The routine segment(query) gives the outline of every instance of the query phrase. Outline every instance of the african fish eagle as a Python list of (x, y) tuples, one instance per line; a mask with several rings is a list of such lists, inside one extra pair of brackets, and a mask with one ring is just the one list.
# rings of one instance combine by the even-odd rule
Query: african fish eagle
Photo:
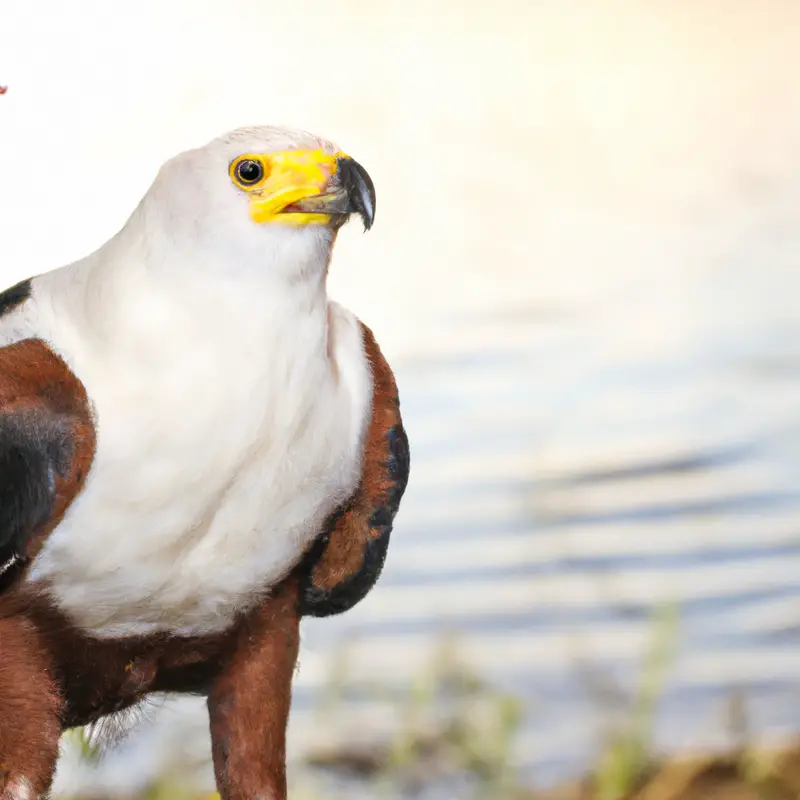
[(334, 145), (309, 133), (276, 127), (240, 128), (166, 162), (122, 229), (86, 258), (23, 281), (0, 294), (0, 800), (32, 800), (49, 791), (62, 731), (132, 706), (152, 691), (189, 692), (207, 696), (216, 779), (222, 800), (285, 797), (285, 732), (302, 615), (341, 614), (368, 594), (382, 570), (394, 518), (408, 481), (409, 455), (394, 378), (370, 330), (348, 310), (329, 299), (325, 279), (338, 229), (355, 213), (369, 229), (375, 214), (375, 190), (366, 169)]

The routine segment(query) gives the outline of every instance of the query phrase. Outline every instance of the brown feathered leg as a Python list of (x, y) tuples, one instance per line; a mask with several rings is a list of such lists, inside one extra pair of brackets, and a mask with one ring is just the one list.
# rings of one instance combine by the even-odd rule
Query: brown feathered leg
[(21, 615), (5, 616), (0, 608), (0, 800), (35, 800), (49, 790), (54, 774), (61, 731), (60, 713), (62, 701), (54, 680), (49, 656), (32, 624)]
[(291, 700), (291, 686), (299, 648), (299, 601), (297, 580), (290, 578), (239, 629), (230, 649), (222, 673), (214, 682), (208, 697), (214, 768), (221, 800), (286, 800), (286, 732)]

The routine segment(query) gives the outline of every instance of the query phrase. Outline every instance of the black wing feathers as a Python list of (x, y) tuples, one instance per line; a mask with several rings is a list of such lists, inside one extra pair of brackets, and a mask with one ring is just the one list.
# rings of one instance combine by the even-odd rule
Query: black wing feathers
[(58, 415), (35, 412), (19, 412), (0, 414), (0, 571), (5, 572), (4, 567), (24, 560), (27, 543), (32, 533), (47, 521), (52, 511), (56, 495), (56, 476), (65, 472), (69, 466), (71, 447), (68, 427)]

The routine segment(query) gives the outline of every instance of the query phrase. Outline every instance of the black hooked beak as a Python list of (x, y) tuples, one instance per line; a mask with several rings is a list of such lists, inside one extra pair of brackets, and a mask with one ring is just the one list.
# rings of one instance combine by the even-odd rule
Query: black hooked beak
[(330, 215), (333, 226), (337, 228), (346, 222), (349, 216), (355, 213), (361, 217), (365, 231), (370, 229), (375, 218), (376, 198), (374, 185), (366, 169), (350, 157), (342, 156), (337, 159), (337, 169), (324, 193), (297, 201), (285, 209), (283, 213), (314, 213)]
[(374, 185), (371, 178), (365, 168), (356, 161), (348, 157), (339, 157), (337, 161), (337, 176), (341, 189), (345, 192), (349, 206), (349, 213), (356, 213), (361, 217), (365, 232), (370, 229), (374, 221), (376, 204), (376, 197)]

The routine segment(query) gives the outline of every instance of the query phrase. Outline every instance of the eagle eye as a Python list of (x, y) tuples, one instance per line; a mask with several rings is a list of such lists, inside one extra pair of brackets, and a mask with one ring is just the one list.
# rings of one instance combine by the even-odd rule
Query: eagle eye
[(244, 186), (251, 186), (257, 183), (263, 178), (264, 172), (263, 166), (259, 161), (252, 159), (244, 159), (235, 166), (235, 176), (238, 182)]

